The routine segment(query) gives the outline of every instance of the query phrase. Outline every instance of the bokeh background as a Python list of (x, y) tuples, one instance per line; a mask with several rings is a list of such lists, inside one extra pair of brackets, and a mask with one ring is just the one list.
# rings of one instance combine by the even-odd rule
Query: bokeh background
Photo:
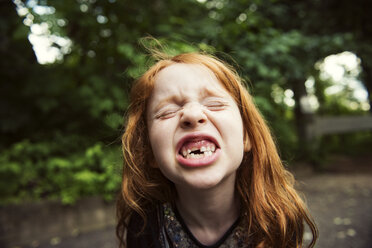
[(131, 83), (152, 63), (141, 43), (152, 43), (142, 37), (154, 36), (170, 54), (195, 51), (209, 52), (232, 64), (246, 81), (257, 105), (274, 133), (283, 160), (299, 179), (299, 189), (303, 191), (320, 229), (321, 237), (317, 247), (370, 247), (372, 232), (371, 200), (372, 188), (372, 108), (372, 24), (371, 5), (368, 0), (289, 1), (285, 0), (63, 0), (0, 0), (0, 7), (0, 212), (0, 247), (115, 247), (114, 228), (114, 202), (120, 188), (122, 160), (120, 144)]

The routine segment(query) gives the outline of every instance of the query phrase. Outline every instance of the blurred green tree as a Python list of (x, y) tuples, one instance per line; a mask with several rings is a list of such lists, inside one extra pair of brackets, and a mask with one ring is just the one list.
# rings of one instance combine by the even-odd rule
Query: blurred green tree
[[(307, 95), (305, 81), (311, 76), (317, 80), (315, 95), (329, 107), (321, 108), (325, 113), (341, 106), (338, 101), (331, 102), (324, 98), (324, 88), (328, 83), (317, 79), (314, 64), (326, 56), (349, 49), (361, 57), (366, 87), (371, 90), (371, 78), (370, 17), (365, 9), (367, 4), (361, 0), (359, 6), (352, 6), (346, 1), (338, 1), (240, 0), (236, 1), (220, 0), (156, 0), (152, 1), (138, 0), (115, 1), (77, 0), (55, 1), (37, 0), (0, 1), (1, 24), (0, 53), (5, 60), (1, 60), (0, 111), (1, 154), (0, 159), (1, 199), (7, 202), (28, 199), (57, 198), (68, 204), (83, 196), (97, 194), (112, 198), (120, 183), (120, 136), (123, 128), (124, 114), (128, 104), (128, 91), (132, 81), (152, 63), (138, 43), (141, 38), (150, 35), (157, 38), (172, 53), (206, 50), (235, 65), (242, 76), (248, 83), (256, 103), (272, 127), (285, 159), (302, 158), (308, 156), (306, 146), (300, 145), (306, 137), (304, 126), (311, 117), (301, 107), (301, 99)], [(52, 63), (38, 64), (29, 41), (37, 42), (36, 38), (45, 38), (49, 43), (50, 53), (55, 51), (55, 59)], [(292, 132), (295, 126), (299, 132)]]

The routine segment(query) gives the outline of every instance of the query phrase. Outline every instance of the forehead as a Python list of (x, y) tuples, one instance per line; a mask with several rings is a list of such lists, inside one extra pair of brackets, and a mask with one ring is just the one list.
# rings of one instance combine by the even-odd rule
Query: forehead
[(180, 91), (186, 92), (188, 91), (204, 89), (219, 92), (224, 94), (228, 93), (225, 88), (222, 84), (216, 77), (214, 73), (204, 65), (194, 64), (189, 64), (179, 63), (168, 66), (159, 72), (155, 79), (154, 91), (153, 93), (169, 92), (176, 91)]

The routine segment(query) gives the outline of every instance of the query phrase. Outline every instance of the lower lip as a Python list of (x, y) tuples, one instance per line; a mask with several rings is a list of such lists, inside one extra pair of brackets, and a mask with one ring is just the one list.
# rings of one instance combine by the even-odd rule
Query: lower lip
[(177, 154), (176, 158), (178, 162), (182, 165), (186, 167), (190, 167), (192, 168), (208, 166), (212, 164), (217, 160), (221, 153), (221, 151), (220, 149), (216, 149), (216, 151), (210, 156), (205, 157), (201, 158), (195, 158), (187, 159), (182, 156), (183, 155)]

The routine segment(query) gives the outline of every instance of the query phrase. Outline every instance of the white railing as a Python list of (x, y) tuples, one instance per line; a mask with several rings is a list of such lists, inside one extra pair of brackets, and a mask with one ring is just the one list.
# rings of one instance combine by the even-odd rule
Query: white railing
[(321, 136), (327, 134), (343, 133), (359, 131), (366, 130), (372, 130), (372, 115), (367, 115), (365, 116), (351, 116), (323, 117), (315, 116), (313, 120), (307, 127), (307, 137), (310, 139)]

